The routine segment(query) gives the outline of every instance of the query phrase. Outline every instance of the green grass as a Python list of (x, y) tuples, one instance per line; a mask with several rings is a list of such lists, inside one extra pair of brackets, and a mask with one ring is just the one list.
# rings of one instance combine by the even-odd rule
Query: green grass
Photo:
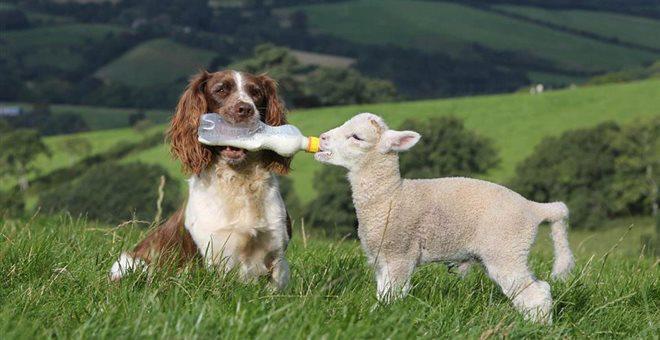
[(121, 32), (123, 29), (117, 26), (101, 24), (67, 24), (61, 25), (3, 32), (0, 47), (6, 53), (14, 55), (27, 67), (32, 69), (45, 68), (53, 68), (65, 71), (73, 71), (80, 67), (84, 61), (78, 50), (90, 41), (99, 41), (108, 34)]
[(202, 67), (207, 67), (216, 54), (211, 51), (187, 47), (167, 39), (154, 39), (141, 44), (132, 49), (96, 72), (97, 76), (104, 79), (138, 87), (144, 87), (186, 80), (188, 76)]
[(534, 7), (502, 5), (496, 7), (505, 11), (517, 14), (574, 29), (595, 33), (599, 35), (654, 48), (660, 48), (660, 40), (655, 33), (660, 31), (660, 20), (618, 14), (599, 11), (575, 10), (551, 10)]
[[(359, 0), (301, 7), (308, 14), (310, 27), (314, 30), (348, 39), (356, 42), (374, 44), (392, 44), (429, 51), (436, 51), (459, 55), (461, 49), (468, 44), (478, 43), (496, 50), (521, 51), (555, 62), (565, 69), (592, 71), (612, 70), (627, 66), (639, 65), (657, 59), (660, 55), (604, 43), (477, 9), (446, 2), (385, 0), (379, 1)], [(651, 40), (653, 35), (647, 35)]]
[(89, 141), (92, 147), (90, 155), (102, 152), (122, 142), (132, 142), (143, 138), (153, 132), (163, 130), (158, 126), (143, 132), (139, 132), (130, 128), (86, 132), (73, 135), (65, 135), (46, 137), (44, 140), (53, 155), (51, 157), (41, 156), (38, 157), (35, 164), (40, 170), (40, 174), (44, 174), (57, 169), (70, 166), (81, 159), (83, 155), (75, 155), (69, 154), (64, 150), (63, 145), (67, 139), (74, 137), (77, 138), (83, 138)]
[[(515, 166), (532, 152), (535, 145), (547, 136), (558, 135), (567, 130), (594, 125), (602, 121), (612, 120), (624, 123), (638, 118), (660, 115), (660, 79), (646, 81), (548, 92), (534, 96), (524, 93), (409, 102), (336, 107), (294, 111), (289, 117), (290, 122), (309, 135), (315, 135), (339, 125), (358, 112), (372, 112), (383, 116), (392, 128), (396, 128), (406, 119), (424, 119), (444, 115), (453, 115), (463, 118), (467, 127), (492, 139), (502, 158), (500, 166), (485, 176), (489, 180), (504, 183), (514, 175)], [(305, 203), (317, 195), (312, 187), (315, 174), (323, 166), (314, 161), (310, 154), (298, 154), (294, 159), (292, 177), (297, 194)], [(130, 160), (139, 160), (163, 165), (175, 177), (183, 180), (179, 165), (170, 158), (166, 144), (130, 156)], [(120, 129), (116, 139), (137, 140), (140, 136), (128, 129)], [(113, 131), (103, 133), (112, 144)]]
[[(482, 336), (524, 338), (656, 338), (658, 333), (660, 291), (657, 258), (641, 254), (638, 235), (652, 229), (648, 224), (627, 234), (614, 250), (605, 257), (605, 251), (614, 247), (625, 231), (628, 222), (599, 233), (571, 232), (571, 245), (576, 250), (577, 268), (566, 283), (551, 282), (554, 305), (552, 327), (525, 322), (480, 268), (475, 268), (463, 279), (451, 274), (441, 265), (424, 266), (412, 277), (413, 288), (406, 299), (387, 305), (379, 305), (375, 298), (375, 285), (358, 243), (350, 240), (331, 241), (313, 236), (304, 248), (298, 230), (287, 252), (292, 274), (291, 284), (284, 292), (271, 293), (262, 282), (244, 285), (231, 276), (223, 277), (196, 264), (176, 273), (157, 271), (127, 277), (118, 284), (107, 281), (107, 270), (121, 251), (129, 247), (142, 237), (145, 230), (133, 227), (113, 229), (79, 220), (38, 217), (27, 222), (6, 222), (0, 226), (0, 271), (3, 277), (0, 287), (0, 331), (6, 339), (54, 338), (248, 338), (271, 339), (312, 338), (478, 338)], [(548, 280), (552, 258), (547, 243), (541, 242), (531, 255), (531, 266), (541, 279)]]

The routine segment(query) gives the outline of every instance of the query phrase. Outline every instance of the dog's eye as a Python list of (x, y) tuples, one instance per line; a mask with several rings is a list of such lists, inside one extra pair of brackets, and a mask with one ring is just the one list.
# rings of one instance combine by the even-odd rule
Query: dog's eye
[(221, 84), (216, 90), (216, 92), (224, 94), (230, 92), (229, 85), (225, 84)]
[(350, 137), (356, 140), (361, 141), (365, 141), (361, 138), (356, 134), (352, 134)]
[(260, 90), (256, 87), (252, 86), (248, 88), (248, 94), (253, 97), (258, 97), (260, 94)]

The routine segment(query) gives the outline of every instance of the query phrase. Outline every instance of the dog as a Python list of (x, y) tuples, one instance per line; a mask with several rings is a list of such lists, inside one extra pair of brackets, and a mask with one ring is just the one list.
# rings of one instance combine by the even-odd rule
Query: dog
[(248, 282), (267, 275), (273, 289), (283, 289), (289, 281), (289, 268), (285, 253), (291, 234), (291, 223), (280, 192), (276, 175), (288, 174), (291, 158), (282, 157), (271, 151), (249, 152), (239, 148), (220, 146), (209, 146), (199, 143), (197, 132), (201, 115), (208, 112), (217, 113), (232, 124), (244, 123), (259, 120), (273, 126), (286, 125), (286, 111), (277, 93), (277, 82), (265, 75), (257, 75), (231, 70), (226, 70), (212, 73), (204, 70), (193, 76), (181, 97), (167, 133), (173, 156), (181, 161), (184, 173), (191, 175), (188, 180), (189, 194), (186, 203), (164, 223), (152, 231), (130, 252), (123, 252), (110, 271), (110, 279), (114, 281), (137, 269), (146, 270), (148, 266), (167, 263), (182, 265), (195, 258), (201, 258), (208, 267), (215, 267), (224, 273), (235, 269), (242, 280)]

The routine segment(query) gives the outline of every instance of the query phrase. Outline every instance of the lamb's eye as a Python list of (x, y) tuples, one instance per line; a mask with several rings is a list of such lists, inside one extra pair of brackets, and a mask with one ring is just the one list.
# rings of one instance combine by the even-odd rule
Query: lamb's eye
[(352, 134), (351, 137), (352, 138), (359, 141), (363, 141), (362, 137), (361, 139), (357, 134)]

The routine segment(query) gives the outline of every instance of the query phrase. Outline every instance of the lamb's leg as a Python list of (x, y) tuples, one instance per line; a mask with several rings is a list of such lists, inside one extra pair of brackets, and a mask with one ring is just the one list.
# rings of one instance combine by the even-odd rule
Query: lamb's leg
[(273, 261), (272, 265), (271, 265), (270, 286), (273, 290), (281, 291), (286, 287), (289, 281), (290, 277), (290, 272), (288, 263), (284, 256), (281, 256)]
[(504, 258), (500, 257), (496, 259), (484, 259), (484, 264), (487, 269), (489, 275), (501, 288), (505, 295), (511, 299), (515, 308), (519, 310), (526, 319), (541, 323), (552, 324), (552, 299), (549, 283), (535, 279), (529, 270), (526, 263), (526, 259), (516, 258)]
[(410, 289), (410, 278), (415, 268), (415, 262), (403, 260), (393, 261), (381, 260), (376, 266), (377, 292), (378, 300), (384, 303), (388, 303), (396, 299), (402, 298), (406, 296)]
[(449, 268), (448, 269), (450, 273), (456, 274), (462, 278), (466, 278), (465, 277), (469, 271), (472, 266), (474, 261), (470, 260), (466, 261), (465, 261), (457, 263), (453, 263), (449, 264)]

